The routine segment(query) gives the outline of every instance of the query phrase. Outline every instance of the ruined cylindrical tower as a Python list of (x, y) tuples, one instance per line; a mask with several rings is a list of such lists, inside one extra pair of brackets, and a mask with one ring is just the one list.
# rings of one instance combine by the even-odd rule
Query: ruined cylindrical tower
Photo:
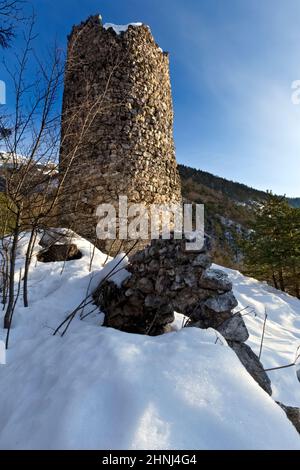
[[(129, 203), (163, 204), (181, 201), (181, 190), (175, 155), (173, 136), (173, 109), (170, 82), (168, 53), (163, 52), (155, 42), (148, 26), (140, 24), (118, 27), (103, 26), (100, 16), (92, 16), (84, 23), (74, 27), (69, 38), (63, 104), (60, 167), (60, 177), (62, 182), (61, 223), (94, 242), (95, 241), (97, 220), (96, 209), (100, 203), (118, 203), (119, 195), (127, 195)], [(100, 243), (100, 248), (108, 250), (107, 243)]]

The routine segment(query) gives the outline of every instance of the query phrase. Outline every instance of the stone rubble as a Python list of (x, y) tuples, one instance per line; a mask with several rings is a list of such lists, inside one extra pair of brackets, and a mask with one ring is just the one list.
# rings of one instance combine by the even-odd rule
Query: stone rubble
[(259, 360), (250, 347), (245, 344), (249, 335), (241, 314), (232, 312), (238, 304), (232, 292), (232, 285), (226, 274), (219, 270), (212, 269), (209, 252), (210, 244), (207, 236), (205, 240), (205, 245), (200, 253), (186, 250), (186, 239), (176, 240), (173, 235), (170, 240), (157, 239), (152, 241), (150, 246), (130, 257), (127, 270), (130, 274), (120, 287), (108, 280), (98, 286), (94, 293), (95, 302), (105, 314), (104, 325), (128, 332), (141, 334), (156, 335), (169, 331), (170, 325), (174, 320), (174, 311), (181, 313), (189, 318), (188, 327), (213, 328), (221, 334), (235, 352), (245, 367), (252, 376), (267, 393), (272, 394), (270, 381)]
[(283, 409), (283, 411), (286, 413), (287, 417), (292, 423), (300, 435), (300, 408), (296, 407), (287, 406), (279, 402), (276, 403)]
[[(150, 30), (146, 25), (133, 25), (116, 30), (103, 27), (101, 18), (97, 15), (74, 27), (69, 39), (65, 78), (59, 176), (63, 182), (60, 219), (62, 225), (74, 230), (97, 245), (103, 251), (114, 254), (120, 250), (125, 251), (132, 247), (132, 242), (116, 240), (96, 240), (97, 206), (107, 202), (116, 208), (117, 235), (121, 220), (118, 211), (119, 195), (127, 196), (129, 203), (142, 203), (148, 208), (153, 204), (164, 205), (181, 202), (181, 187), (176, 162), (173, 135), (173, 108), (170, 81), (168, 53), (163, 52), (155, 42)], [(128, 332), (155, 335), (168, 331), (174, 319), (174, 310), (189, 317), (189, 326), (204, 328), (213, 328), (222, 334), (252, 376), (267, 392), (271, 394), (270, 382), (257, 357), (245, 343), (248, 333), (241, 314), (232, 312), (238, 306), (232, 291), (232, 285), (225, 273), (211, 268), (208, 237), (201, 252), (187, 251), (185, 245), (187, 240), (176, 240), (173, 235), (170, 240), (151, 240), (143, 240), (136, 247), (137, 252), (130, 257), (128, 268), (130, 275), (120, 287), (108, 280), (99, 286), (93, 294), (95, 302), (105, 313), (105, 325)], [(52, 245), (45, 250), (56, 249)]]
[(54, 244), (40, 251), (37, 255), (37, 261), (47, 263), (50, 262), (60, 262), (76, 260), (82, 258), (82, 253), (78, 248), (76, 244), (73, 243), (69, 244)]

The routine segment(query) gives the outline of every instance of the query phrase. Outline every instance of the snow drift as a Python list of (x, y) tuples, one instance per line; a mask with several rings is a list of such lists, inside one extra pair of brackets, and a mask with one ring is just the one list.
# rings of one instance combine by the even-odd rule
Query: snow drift
[[(248, 343), (255, 353), (259, 353), (265, 313), (268, 315), (261, 359), (263, 364), (266, 369), (293, 363), (295, 359), (297, 349), (300, 344), (300, 300), (256, 280), (244, 276), (237, 271), (221, 268), (228, 274), (233, 284), (234, 294), (239, 302), (238, 310), (248, 307), (252, 308), (252, 313), (248, 315), (249, 309), (244, 312), (244, 319), (250, 335)], [(300, 362), (298, 366), (267, 372), (272, 382), (273, 398), (289, 406), (300, 407), (300, 384), (297, 377), (297, 371), (300, 371)]]
[[(80, 259), (64, 263), (32, 263), (30, 274), (30, 308), (23, 308), (20, 299), (15, 313), (6, 365), (0, 365), (0, 449), (300, 449), (300, 437), (281, 409), (257, 384), (242, 366), (235, 354), (223, 341), (216, 341), (216, 331), (191, 328), (181, 329), (181, 318), (178, 314), (173, 332), (157, 337), (135, 335), (101, 327), (103, 317), (90, 305), (85, 307), (85, 313), (92, 313), (83, 320), (76, 317), (65, 337), (53, 336), (53, 331), (64, 318), (109, 271), (120, 259), (111, 261), (104, 266), (107, 257), (96, 249), (90, 273), (90, 259), (93, 249), (89, 243), (78, 237), (75, 241), (84, 256)], [(282, 360), (289, 360), (293, 347), (289, 345), (289, 339), (294, 345), (297, 340), (297, 316), (300, 312), (300, 302), (244, 277), (236, 272), (230, 271), (240, 304), (254, 302), (260, 316), (266, 302), (274, 315), (270, 323), (263, 357), (268, 365), (281, 364)], [(284, 404), (299, 404), (299, 383), (290, 376), (275, 375), (276, 398), (291, 399)], [(248, 318), (252, 345), (257, 348), (262, 318)], [(17, 272), (24, 262), (23, 258), (27, 241), (27, 235), (22, 241), (19, 251)], [(120, 282), (121, 270), (115, 279)], [(2, 329), (0, 339), (6, 336)], [(287, 391), (292, 386), (297, 390)]]

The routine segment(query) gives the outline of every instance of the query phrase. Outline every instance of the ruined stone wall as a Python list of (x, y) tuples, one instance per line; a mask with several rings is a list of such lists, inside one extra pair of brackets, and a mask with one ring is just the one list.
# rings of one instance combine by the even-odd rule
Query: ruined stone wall
[[(61, 224), (74, 230), (91, 241), (95, 241), (97, 219), (95, 215), (96, 207), (101, 203), (117, 203), (119, 195), (128, 195), (128, 202), (152, 204), (181, 202), (181, 191), (175, 156), (173, 136), (173, 113), (168, 54), (162, 51), (155, 42), (149, 29), (146, 25), (128, 27), (127, 31), (117, 34), (112, 28), (106, 29), (102, 26), (100, 18), (95, 16), (78, 26), (74, 27), (69, 38), (68, 53), (65, 76), (60, 163), (60, 176), (63, 182), (63, 193), (61, 201)], [(109, 244), (100, 243), (100, 248), (107, 251)]]
[(176, 240), (173, 234), (170, 240), (152, 240), (151, 245), (129, 257), (129, 262), (124, 273), (124, 279), (122, 283), (115, 284), (113, 277), (101, 281), (93, 294), (95, 303), (105, 315), (104, 326), (110, 327), (131, 333), (158, 335), (172, 330), (172, 324), (174, 320), (174, 311), (186, 315), (189, 319), (185, 326), (207, 329), (212, 328), (217, 331), (216, 341), (224, 338), (236, 354), (249, 373), (267, 393), (272, 394), (271, 382), (257, 356), (246, 343), (249, 335), (241, 312), (233, 312), (238, 304), (232, 290), (232, 284), (226, 273), (212, 267), (210, 252), (211, 246), (210, 240), (207, 236), (201, 252), (186, 250), (186, 239)]

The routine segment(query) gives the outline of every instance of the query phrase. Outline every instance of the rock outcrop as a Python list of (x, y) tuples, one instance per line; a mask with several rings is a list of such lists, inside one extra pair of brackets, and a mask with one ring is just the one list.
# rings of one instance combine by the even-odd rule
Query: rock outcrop
[(287, 406), (279, 402), (276, 403), (283, 409), (286, 414), (288, 418), (292, 423), (300, 435), (300, 408), (296, 407)]

